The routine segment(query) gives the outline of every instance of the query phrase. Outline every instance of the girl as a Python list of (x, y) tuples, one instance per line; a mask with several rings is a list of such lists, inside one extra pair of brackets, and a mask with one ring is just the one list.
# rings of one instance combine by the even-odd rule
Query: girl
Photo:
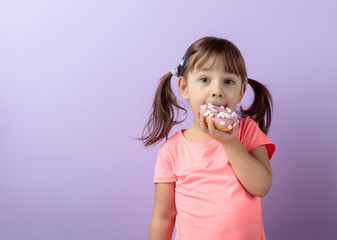
[[(270, 161), (276, 149), (275, 145), (266, 135), (269, 129), (271, 120), (272, 98), (266, 87), (258, 82), (247, 77), (245, 62), (238, 48), (228, 40), (212, 37), (205, 37), (198, 40), (189, 47), (179, 65), (162, 77), (154, 98), (152, 113), (145, 127), (141, 139), (146, 147), (157, 143), (167, 137), (173, 125), (180, 123), (177, 117), (177, 110), (187, 110), (179, 105), (169, 83), (173, 74), (178, 78), (178, 88), (182, 98), (189, 101), (193, 116), (193, 124), (187, 129), (181, 129), (170, 138), (160, 147), (154, 173), (155, 193), (154, 204), (149, 233), (149, 240), (171, 239), (174, 227), (176, 223), (176, 240), (249, 240), (266, 239), (263, 226), (261, 199), (269, 192), (273, 177)], [(241, 101), (246, 91), (247, 83), (252, 87), (255, 96), (252, 105), (245, 111), (241, 106), (237, 114), (240, 116), (239, 123), (235, 123), (231, 132), (223, 132), (215, 129), (214, 122), (210, 120), (207, 126), (204, 116), (200, 114), (200, 106), (209, 103), (226, 107), (234, 110)]]

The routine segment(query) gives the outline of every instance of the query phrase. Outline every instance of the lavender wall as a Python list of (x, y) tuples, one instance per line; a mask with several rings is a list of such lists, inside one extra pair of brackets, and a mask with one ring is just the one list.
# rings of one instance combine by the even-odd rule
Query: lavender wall
[[(337, 171), (335, 138), (337, 129), (333, 124), (337, 121), (336, 105), (337, 46), (336, 14), (337, 4), (333, 1), (206, 1), (78, 1), (33, 1), (0, 1), (0, 239), (8, 240), (121, 239), (129, 240), (146, 239), (152, 210), (154, 192), (153, 175), (158, 145), (146, 150), (141, 143), (131, 139), (139, 136), (150, 111), (152, 99), (158, 79), (178, 63), (188, 46), (198, 38), (209, 35), (227, 38), (238, 46), (245, 58), (249, 76), (269, 85), (275, 101), (275, 111), (269, 136), (277, 145), (277, 150), (271, 162), (274, 174), (274, 180), (270, 193), (262, 199), (264, 224), (267, 238), (273, 240), (296, 239), (333, 239), (337, 232), (335, 225), (337, 214)], [(243, 104), (249, 104), (252, 95), (248, 92)], [(190, 118), (180, 126), (186, 128), (191, 122)], [(171, 80), (176, 86), (176, 77)]]

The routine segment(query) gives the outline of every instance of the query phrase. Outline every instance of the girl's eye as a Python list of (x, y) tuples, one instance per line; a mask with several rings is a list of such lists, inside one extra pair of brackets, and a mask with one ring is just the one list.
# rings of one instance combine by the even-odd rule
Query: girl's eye
[(204, 83), (210, 82), (209, 81), (209, 79), (207, 78), (201, 78), (200, 81)]
[(229, 84), (230, 85), (234, 84), (234, 81), (229, 79), (228, 79), (224, 81), (225, 84)]

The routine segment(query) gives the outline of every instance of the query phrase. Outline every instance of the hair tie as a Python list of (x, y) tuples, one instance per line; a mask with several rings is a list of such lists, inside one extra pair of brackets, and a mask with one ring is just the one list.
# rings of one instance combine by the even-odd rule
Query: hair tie
[(171, 73), (175, 76), (178, 77), (178, 69), (179, 68), (175, 67), (171, 69)]
[(248, 79), (247, 76), (245, 76), (243, 81), (246, 83), (248, 83)]
[[(178, 77), (178, 67), (175, 67), (171, 69), (171, 73), (175, 76)], [(183, 67), (185, 62), (185, 59), (181, 59), (183, 60), (180, 60), (179, 65)]]
[(185, 60), (186, 59), (182, 59), (179, 63), (180, 66), (184, 66)]

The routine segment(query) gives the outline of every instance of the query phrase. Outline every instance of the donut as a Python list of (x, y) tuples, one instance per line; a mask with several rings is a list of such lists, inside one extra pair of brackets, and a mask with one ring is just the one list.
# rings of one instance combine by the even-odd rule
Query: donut
[(215, 128), (222, 131), (230, 131), (233, 129), (233, 125), (235, 122), (239, 123), (239, 121), (237, 118), (237, 114), (229, 108), (227, 107), (214, 105), (211, 103), (206, 103), (208, 104), (201, 105), (200, 108), (200, 114), (203, 114), (206, 118), (206, 122), (208, 125), (209, 119), (213, 120), (215, 124)]

